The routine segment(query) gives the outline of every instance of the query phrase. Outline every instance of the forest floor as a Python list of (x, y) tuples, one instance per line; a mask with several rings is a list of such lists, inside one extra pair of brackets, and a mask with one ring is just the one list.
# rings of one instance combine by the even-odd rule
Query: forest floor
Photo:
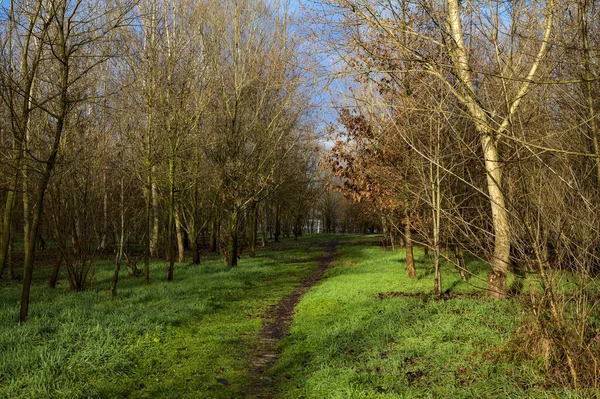
[(444, 297), (440, 300), (433, 296), (433, 265), (420, 248), (416, 248), (417, 279), (406, 278), (404, 251), (383, 249), (377, 236), (349, 235), (305, 235), (298, 240), (286, 239), (261, 250), (254, 259), (243, 254), (238, 267), (228, 269), (220, 256), (204, 255), (201, 265), (176, 264), (175, 281), (166, 282), (168, 263), (157, 259), (151, 263), (151, 285), (144, 284), (141, 278), (122, 272), (115, 298), (108, 295), (114, 265), (109, 256), (97, 262), (92, 287), (84, 292), (70, 292), (63, 273), (55, 290), (46, 287), (53, 260), (52, 256), (37, 265), (27, 324), (18, 326), (20, 282), (0, 280), (0, 398), (133, 398), (206, 399), (266, 398), (291, 399), (486, 398), (599, 398), (599, 392), (579, 392), (555, 385), (544, 373), (544, 360), (513, 357), (512, 338), (524, 320), (523, 308), (518, 299), (499, 301), (488, 299), (483, 289), (488, 266), (475, 259), (466, 259), (471, 278), (465, 283), (451, 264), (442, 264)]

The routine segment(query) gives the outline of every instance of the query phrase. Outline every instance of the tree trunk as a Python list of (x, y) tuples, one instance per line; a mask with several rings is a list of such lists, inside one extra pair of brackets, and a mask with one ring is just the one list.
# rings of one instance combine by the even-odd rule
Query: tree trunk
[(199, 249), (198, 240), (194, 238), (191, 242), (192, 260), (192, 264), (196, 265), (200, 264), (200, 253)]
[[(501, 166), (493, 131), (487, 124), (488, 118), (486, 113), (477, 100), (477, 94), (475, 93), (467, 51), (465, 47), (460, 12), (459, 0), (448, 0), (448, 24), (453, 41), (449, 50), (456, 75), (460, 82), (463, 95), (462, 100), (465, 105), (479, 135), (483, 152), (489, 197), (492, 213), (492, 220), (495, 238), (493, 255), (490, 263), (491, 269), (488, 278), (488, 288), (491, 296), (497, 298), (504, 298), (506, 294), (506, 277), (508, 270), (510, 251), (510, 242), (508, 220), (505, 205), (505, 200), (501, 187)], [(514, 112), (511, 106), (510, 112)]]
[(261, 247), (264, 248), (266, 247), (267, 241), (268, 218), (267, 209), (267, 204), (262, 205), (262, 213), (261, 234)]
[[(22, 196), (23, 210), (23, 220), (24, 242), (28, 242), (32, 239), (35, 245), (35, 238), (37, 235), (37, 229), (33, 232), (34, 236), (33, 238), (29, 237), (32, 231), (31, 221), (30, 216), (31, 214), (29, 198), (29, 166), (26, 158), (23, 158), (22, 163), (22, 186), (23, 192)], [(25, 155), (29, 153), (30, 136), (31, 128), (31, 119), (29, 110), (31, 107), (31, 97), (33, 96), (34, 84), (32, 79), (30, 90), (30, 97), (27, 101), (28, 104), (26, 108), (26, 118), (24, 122), (23, 137), (23, 142), (22, 144)], [(23, 277), (26, 273), (26, 264), (24, 263)]]
[(439, 247), (438, 250), (434, 251), (434, 292), (435, 294), (438, 298), (442, 296), (442, 285), (440, 267), (440, 256)]
[(228, 267), (233, 267), (237, 266), (238, 256), (238, 210), (234, 209), (231, 213), (228, 227), (229, 233), (226, 257), (226, 263)]
[(117, 296), (116, 295), (116, 288), (118, 283), (120, 268), (122, 258), (121, 255), (121, 249), (120, 249), (117, 254), (116, 258), (115, 259), (115, 264), (113, 278), (110, 289), (109, 293), (111, 297)]
[(102, 232), (99, 247), (101, 250), (105, 250), (107, 245), (108, 220), (108, 201), (107, 178), (107, 174), (108, 173), (104, 172), (103, 181), (104, 190), (103, 201), (103, 209)]
[[(23, 216), (23, 222), (24, 244), (24, 251), (25, 249), (25, 243), (30, 241), (29, 235), (31, 231), (31, 221), (30, 216), (31, 214), (29, 200), (29, 189), (28, 168), (26, 164), (28, 162), (24, 162), (23, 166), (22, 177), (22, 188), (23, 192), (22, 196)], [(24, 262), (23, 269), (23, 275), (27, 274), (26, 273), (25, 269), (26, 267)]]
[(217, 219), (218, 217), (215, 211), (213, 214), (211, 220), (211, 224), (210, 241), (209, 250), (214, 253), (218, 253), (219, 229), (219, 224)]
[(168, 247), (169, 268), (168, 275), (168, 281), (173, 281), (174, 268), (175, 258), (174, 238), (175, 210), (175, 202), (174, 171), (174, 161), (172, 157), (169, 161), (169, 180), (170, 184), (169, 197), (169, 204), (168, 227), (167, 233)]
[(49, 282), (49, 288), (55, 289), (60, 269), (61, 264), (62, 266), (63, 258), (62, 253), (59, 251), (56, 258), (53, 268), (53, 269)]
[[(150, 190), (151, 192), (151, 201), (152, 213), (150, 239), (150, 256), (157, 258), (159, 255), (159, 228), (158, 205), (158, 199), (156, 183), (152, 181)], [(154, 173), (153, 167), (151, 172)]]
[[(43, 1), (37, 1), (34, 12), (29, 16), (27, 34), (21, 38), (24, 50), (21, 54), (20, 76), (16, 79), (24, 84), (17, 89), (13, 85), (8, 86), (10, 102), (20, 103), (19, 108), (14, 110), (21, 116), (16, 122), (17, 129), (12, 131), (13, 145), (13, 157), (15, 169), (11, 186), (7, 198), (2, 227), (2, 237), (0, 243), (0, 277), (10, 253), (9, 242), (12, 246), (12, 217), (16, 205), (19, 173), (23, 175), (23, 221), (26, 243), (29, 235), (29, 209), (26, 200), (28, 192), (26, 183), (27, 179), (27, 167), (24, 156), (28, 148), (27, 148), (31, 126), (32, 99), (35, 88), (35, 83), (42, 53), (44, 47), (39, 45), (35, 36), (37, 34), (43, 36), (49, 26), (44, 27), (41, 32), (36, 32), (35, 26), (42, 9)], [(15, 12), (14, 2), (10, 1), (10, 8), (8, 36), (9, 65), (10, 73), (14, 71), (13, 56), (13, 34), (16, 28), (14, 10)], [(9, 275), (14, 277), (12, 263), (9, 267)], [(34, 50), (29, 46), (33, 42), (37, 47), (31, 55), (30, 50)], [(15, 94), (20, 97), (25, 93), (21, 100), (15, 98)], [(54, 156), (51, 152), (50, 159)]]
[(280, 210), (281, 206), (277, 205), (275, 217), (274, 240), (274, 242), (279, 242), (279, 237), (281, 234), (281, 223)]
[[(180, 215), (178, 207), (175, 207), (175, 222), (177, 242), (178, 252), (178, 263), (185, 263), (185, 253), (184, 234), (183, 227), (181, 222)], [(191, 240), (196, 241), (196, 238)]]
[[(192, 213), (193, 220), (188, 226), (189, 242), (192, 255), (192, 264), (196, 265), (200, 263), (200, 259), (199, 240), (204, 241), (204, 233), (206, 222), (202, 227), (200, 222), (201, 218), (201, 214), (200, 210), (201, 208), (199, 194), (199, 185), (196, 180), (194, 183), (194, 198)], [(199, 158), (199, 150), (197, 148), (196, 154), (198, 160)]]
[(72, 228), (72, 242), (73, 248), (78, 257), (81, 253), (82, 249), (81, 244), (81, 226), (80, 222), (79, 213), (80, 206), (77, 199), (75, 193), (73, 193), (73, 208), (74, 218)]
[(146, 213), (146, 233), (145, 238), (144, 269), (144, 283), (149, 285), (150, 279), (149, 277), (150, 273), (151, 244), (151, 238), (150, 238), (152, 229), (151, 225), (152, 217), (152, 191), (150, 188), (152, 185), (152, 176), (150, 168), (148, 172), (147, 180)]
[(458, 245), (454, 245), (453, 250), (454, 255), (456, 264), (456, 268), (457, 268), (461, 277), (462, 281), (468, 281), (468, 276), (466, 273), (466, 267), (464, 259), (464, 254), (462, 248)]
[(441, 160), (440, 147), (440, 130), (438, 128), (435, 146), (435, 172), (432, 164), (430, 162), (430, 173), (432, 185), (432, 211), (434, 251), (434, 291), (437, 296), (441, 298), (442, 292), (442, 284), (440, 266), (440, 247), (441, 197), (440, 164)]
[[(118, 282), (119, 278), (119, 274), (123, 256), (124, 236), (124, 229), (122, 229), (122, 233), (120, 238), (119, 247), (115, 259), (115, 264), (112, 283), (111, 282), (111, 287), (109, 292), (111, 297), (116, 296), (116, 289)], [(133, 267), (137, 270), (134, 263)], [(122, 221), (122, 227), (123, 225), (123, 219)]]
[(385, 216), (381, 216), (382, 229), (383, 237), (383, 241), (384, 247), (386, 247), (391, 244), (393, 248), (393, 243), (391, 238), (388, 224)]
[[(153, 110), (151, 100), (148, 100), (147, 109), (146, 149), (146, 157), (145, 161), (147, 164), (146, 188), (147, 192), (146, 200), (146, 230), (145, 245), (144, 268), (144, 280), (145, 284), (150, 284), (150, 259), (153, 255), (153, 249), (156, 245), (156, 240), (153, 241), (153, 222), (156, 209), (152, 206), (155, 202), (154, 196), (154, 188), (155, 184), (153, 178), (154, 167), (152, 165), (153, 149), (152, 144)], [(152, 42), (153, 40), (154, 31), (152, 28)], [(152, 18), (154, 15), (152, 12), (151, 14)]]
[(265, 215), (265, 220), (267, 221), (268, 239), (274, 241), (274, 236), (273, 238), (274, 230), (273, 207), (272, 203), (269, 203), (268, 208), (268, 212), (266, 208), (265, 207), (265, 211), (268, 213)]
[[(121, 177), (120, 188), (120, 205), (121, 209), (120, 222), (120, 235), (118, 245), (118, 250), (115, 259), (115, 265), (113, 279), (110, 290), (110, 296), (112, 297), (116, 296), (116, 289), (118, 282), (119, 278), (119, 274), (123, 256), (124, 249), (125, 233), (125, 220), (124, 197), (124, 184), (123, 177)], [(134, 263), (133, 269), (138, 270)]]
[(298, 216), (295, 220), (294, 226), (293, 229), (294, 240), (297, 240), (302, 234), (302, 221), (300, 216)]
[(2, 235), (0, 241), (0, 277), (1, 277), (7, 264), (7, 260), (9, 255), (9, 243), (11, 242), (13, 213), (17, 201), (17, 192), (18, 176), (20, 172), (20, 166), (22, 157), (19, 155), (15, 155), (17, 169), (12, 177), (11, 186), (12, 189), (8, 191), (4, 210), (2, 225)]
[(482, 145), (484, 149), (485, 165), (487, 173), (488, 192), (490, 198), (494, 231), (494, 249), (491, 262), (490, 261), (491, 268), (488, 278), (488, 289), (492, 298), (501, 299), (505, 298), (507, 294), (506, 287), (506, 279), (510, 263), (510, 232), (504, 195), (501, 189), (501, 167), (499, 163), (498, 155), (496, 146), (489, 134), (482, 137)]
[(14, 280), (15, 279), (14, 268), (13, 260), (14, 248), (14, 236), (12, 233), (12, 226), (11, 229), (11, 238), (9, 243), (7, 259), (8, 274), (7, 278), (10, 280)]
[(439, 174), (439, 165), (437, 168), (437, 177), (434, 184), (433, 196), (434, 202), (433, 214), (434, 228), (433, 227), (434, 243), (434, 291), (436, 296), (441, 297), (442, 293), (442, 285), (440, 267), (440, 197)]
[[(34, 210), (28, 234), (28, 241), (24, 242), (24, 246), (25, 258), (24, 267), (23, 288), (21, 297), (20, 316), (19, 320), (22, 325), (25, 322), (28, 314), (30, 291), (32, 280), (34, 264), (35, 248), (35, 244), (38, 230), (42, 215), (44, 198), (51, 174), (54, 167), (63, 128), (64, 119), (59, 119), (53, 148), (48, 160), (36, 193), (35, 199)], [(66, 99), (64, 102), (66, 109)]]
[(414, 260), (413, 249), (413, 244), (412, 240), (410, 219), (408, 210), (406, 210), (406, 216), (404, 226), (404, 230), (406, 254), (406, 264), (407, 276), (410, 278), (416, 278), (416, 272)]
[(219, 253), (219, 232), (220, 228), (218, 220), (216, 215), (214, 215), (210, 223), (210, 251), (212, 252)]
[[(34, 198), (34, 204), (33, 213), (29, 227), (26, 231), (27, 240), (24, 244), (25, 255), (23, 285), (21, 300), (19, 320), (22, 325), (25, 322), (28, 314), (30, 291), (32, 281), (35, 251), (35, 244), (42, 215), (43, 209), (44, 198), (51, 175), (54, 168), (67, 115), (69, 102), (67, 96), (67, 91), (69, 87), (69, 70), (65, 50), (66, 43), (62, 43), (62, 67), (60, 83), (61, 87), (60, 104), (60, 112), (57, 118), (54, 133), (54, 139), (50, 153), (45, 163), (43, 172), (40, 177), (38, 189)], [(24, 198), (28, 194), (24, 192)]]
[(597, 187), (600, 188), (600, 148), (597, 125), (594, 98), (595, 93), (593, 88), (594, 74), (592, 70), (592, 63), (591, 50), (588, 37), (589, 33), (587, 17), (588, 11), (588, 1), (583, 1), (578, 4), (579, 23), (581, 31), (583, 48), (585, 79), (585, 96), (587, 100), (589, 124), (588, 125), (589, 135), (592, 142), (593, 151), (595, 155), (597, 182)]
[(462, 95), (460, 99), (465, 106), (480, 137), (484, 160), (494, 233), (494, 248), (490, 264), (491, 270), (488, 276), (488, 289), (492, 297), (499, 299), (506, 298), (506, 278), (510, 263), (510, 230), (504, 196), (502, 189), (502, 165), (498, 152), (496, 141), (508, 127), (522, 100), (529, 91), (542, 61), (548, 51), (553, 25), (555, 2), (551, 0), (546, 3), (546, 22), (538, 51), (532, 63), (528, 74), (508, 107), (508, 112), (498, 128), (492, 129), (489, 123), (488, 113), (481, 106), (474, 86), (466, 47), (464, 42), (459, 0), (448, 0), (448, 26), (453, 40), (449, 47), (449, 51), (454, 72), (461, 87)]
[(258, 210), (258, 204), (254, 204), (250, 207), (249, 212), (249, 257), (256, 257), (257, 232)]

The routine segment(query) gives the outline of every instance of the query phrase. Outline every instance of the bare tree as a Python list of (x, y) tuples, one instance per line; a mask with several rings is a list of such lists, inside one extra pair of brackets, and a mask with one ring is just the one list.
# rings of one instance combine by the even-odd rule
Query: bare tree
[[(488, 288), (492, 296), (502, 298), (506, 296), (506, 276), (510, 263), (510, 230), (502, 179), (503, 158), (498, 146), (512, 123), (522, 101), (534, 87), (534, 82), (548, 52), (554, 24), (555, 2), (539, 3), (461, 3), (457, 0), (449, 0), (443, 3), (435, 2), (404, 1), (396, 5), (388, 2), (336, 1), (329, 3), (336, 19), (332, 24), (343, 32), (345, 36), (335, 35), (340, 53), (359, 74), (382, 73), (397, 81), (422, 76), (438, 79), (457, 100), (460, 108), (456, 110), (469, 118), (479, 138), (493, 229), (493, 249), (490, 255), (491, 270), (489, 274)], [(499, 31), (531, 32), (528, 40), (516, 40), (511, 35), (506, 42)], [(496, 67), (491, 71), (478, 55), (484, 52), (491, 55)], [(487, 95), (492, 86), (501, 93), (499, 102)], [(354, 62), (349, 58), (354, 50), (358, 53), (360, 62)], [(463, 29), (466, 22), (469, 29), (468, 33)], [(346, 40), (340, 43), (340, 36)]]
[(218, 27), (218, 33), (210, 39), (215, 40), (223, 50), (219, 58), (215, 59), (218, 64), (216, 79), (220, 88), (214, 123), (214, 134), (210, 137), (205, 152), (214, 168), (222, 212), (227, 216), (227, 264), (234, 267), (237, 263), (238, 249), (238, 233), (244, 213), (262, 199), (272, 185), (278, 169), (301, 135), (296, 129), (298, 119), (305, 110), (299, 91), (302, 71), (296, 67), (296, 48), (290, 37), (287, 17), (280, 15), (276, 6), (265, 2), (248, 0), (225, 5), (213, 23)]
[(76, 105), (85, 99), (85, 91), (82, 85), (87, 74), (111, 56), (110, 34), (115, 28), (120, 26), (129, 11), (128, 7), (114, 6), (105, 8), (103, 4), (96, 2), (57, 0), (42, 3), (32, 18), (29, 31), (40, 33), (35, 38), (38, 42), (40, 57), (39, 71), (44, 67), (44, 75), (36, 75), (37, 90), (27, 92), (25, 101), (32, 104), (25, 109), (35, 108), (42, 120), (39, 137), (31, 137), (28, 146), (39, 143), (40, 147), (34, 148), (27, 147), (27, 167), (29, 171), (23, 179), (28, 191), (24, 193), (24, 198), (30, 199), (31, 208), (24, 210), (27, 223), (25, 227), (25, 265), (20, 317), (21, 323), (25, 322), (28, 312), (30, 287), (32, 278), (36, 240), (43, 210), (45, 194), (56, 163), (62, 136), (70, 122), (70, 118)]

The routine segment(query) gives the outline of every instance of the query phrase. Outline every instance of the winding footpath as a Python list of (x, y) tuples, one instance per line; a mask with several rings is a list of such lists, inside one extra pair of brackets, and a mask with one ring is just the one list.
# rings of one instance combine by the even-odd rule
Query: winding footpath
[(276, 305), (267, 311), (264, 317), (268, 321), (259, 334), (258, 342), (251, 360), (253, 372), (246, 397), (254, 399), (270, 399), (277, 395), (271, 378), (265, 377), (265, 373), (274, 365), (279, 355), (278, 346), (279, 342), (287, 332), (296, 306), (305, 292), (306, 292), (320, 280), (334, 258), (336, 242), (332, 241), (326, 245), (326, 249), (320, 260), (319, 267), (301, 286), (285, 297)]

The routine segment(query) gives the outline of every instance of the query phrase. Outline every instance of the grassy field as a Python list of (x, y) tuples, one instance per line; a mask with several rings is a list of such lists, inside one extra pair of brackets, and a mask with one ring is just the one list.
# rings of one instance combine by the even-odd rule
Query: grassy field
[(289, 335), (280, 343), (281, 355), (267, 377), (275, 382), (280, 398), (575, 398), (594, 397), (592, 392), (585, 395), (545, 385), (541, 362), (510, 361), (503, 354), (512, 334), (521, 322), (522, 312), (518, 301), (492, 301), (473, 286), (484, 286), (485, 266), (473, 261), (468, 265), (475, 274), (468, 284), (462, 282), (453, 267), (443, 266), (444, 288), (455, 294), (438, 301), (428, 294), (433, 290), (433, 269), (417, 249), (417, 280), (405, 278), (404, 254), (366, 245), (378, 240), (372, 236), (345, 236), (309, 235), (297, 241), (288, 240), (261, 252), (254, 260), (243, 256), (238, 267), (228, 271), (219, 257), (205, 257), (201, 265), (177, 265), (174, 282), (166, 283), (167, 263), (153, 262), (150, 287), (123, 272), (115, 299), (107, 296), (113, 267), (109, 261), (98, 264), (93, 291), (78, 293), (68, 292), (64, 279), (56, 290), (46, 288), (48, 267), (38, 267), (28, 322), (23, 326), (17, 325), (20, 285), (0, 281), (0, 398), (247, 398), (252, 366), (248, 362), (263, 321), (260, 315), (303, 282), (317, 267), (327, 241), (338, 240), (336, 259), (321, 281), (306, 294), (298, 305)]
[(92, 292), (68, 293), (64, 279), (56, 290), (46, 288), (48, 269), (38, 267), (28, 322), (23, 326), (17, 325), (20, 288), (19, 284), (3, 282), (0, 286), (0, 398), (222, 398), (241, 397), (249, 374), (246, 358), (262, 325), (261, 314), (306, 279), (317, 266), (328, 237), (318, 237), (299, 242), (288, 241), (252, 259), (243, 256), (238, 267), (228, 271), (219, 257), (205, 258), (201, 265), (177, 265), (174, 283), (166, 282), (168, 264), (161, 262), (152, 263), (150, 286), (144, 285), (141, 279), (124, 276), (119, 283), (117, 298), (107, 296), (113, 269), (111, 262), (99, 263)]
[[(454, 268), (447, 265), (443, 267), (444, 288), (460, 294), (438, 301), (428, 294), (433, 291), (433, 267), (424, 261), (421, 249), (416, 252), (418, 279), (412, 281), (405, 277), (404, 252), (385, 251), (380, 248), (351, 245), (339, 245), (336, 260), (322, 282), (307, 294), (299, 305), (290, 334), (281, 345), (282, 355), (272, 372), (283, 398), (491, 398), (572, 398), (595, 397), (594, 391), (583, 394), (546, 386), (540, 362), (510, 362), (508, 356), (502, 356), (509, 339), (521, 321), (522, 313), (518, 301), (497, 301), (486, 298), (483, 292), (473, 287), (484, 285), (486, 269), (480, 262), (473, 261), (468, 265), (475, 274), (469, 283), (463, 283)], [(413, 293), (414, 295), (389, 294), (394, 292)]]

